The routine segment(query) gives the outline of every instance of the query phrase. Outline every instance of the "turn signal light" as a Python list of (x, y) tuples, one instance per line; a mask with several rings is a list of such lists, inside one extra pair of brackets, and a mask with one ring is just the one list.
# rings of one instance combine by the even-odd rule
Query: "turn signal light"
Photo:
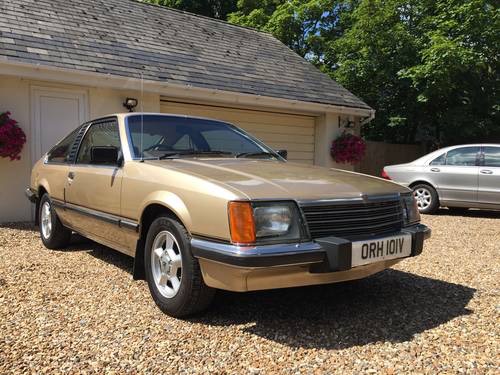
[(250, 244), (255, 243), (256, 239), (255, 230), (255, 225), (253, 215), (253, 208), (249, 202), (229, 202), (229, 218), (231, 237), (232, 242), (238, 244)]
[(383, 168), (381, 175), (382, 178), (389, 180), (391, 180), (390, 176), (387, 173)]

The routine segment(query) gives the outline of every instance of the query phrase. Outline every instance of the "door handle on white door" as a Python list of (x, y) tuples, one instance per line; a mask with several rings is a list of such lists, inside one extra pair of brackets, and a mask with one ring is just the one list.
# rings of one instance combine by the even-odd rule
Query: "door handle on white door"
[(68, 174), (67, 179), (68, 179), (68, 183), (71, 184), (73, 181), (75, 176), (74, 172), (70, 171)]
[(493, 174), (493, 171), (489, 170), (480, 170), (480, 173), (485, 174)]
[(431, 168), (430, 171), (435, 172), (440, 172), (440, 169), (438, 168)]

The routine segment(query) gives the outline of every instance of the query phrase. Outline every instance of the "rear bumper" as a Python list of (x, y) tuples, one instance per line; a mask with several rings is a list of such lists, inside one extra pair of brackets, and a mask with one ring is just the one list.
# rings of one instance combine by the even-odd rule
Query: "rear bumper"
[[(210, 286), (227, 290), (240, 291), (266, 289), (341, 281), (365, 277), (382, 270), (400, 261), (405, 258), (384, 261), (356, 267), (351, 267), (352, 241), (332, 236), (318, 239), (305, 243), (243, 247), (193, 238), (191, 244), (193, 255), (200, 260), (205, 282)], [(424, 241), (430, 237), (432, 231), (422, 223), (405, 228), (401, 232), (390, 235), (407, 234), (412, 235), (412, 247), (410, 257), (418, 256), (422, 252)]]

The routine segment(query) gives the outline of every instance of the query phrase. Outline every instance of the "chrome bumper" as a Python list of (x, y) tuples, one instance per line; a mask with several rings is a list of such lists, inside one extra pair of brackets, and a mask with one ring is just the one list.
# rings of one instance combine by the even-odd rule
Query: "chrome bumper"
[[(251, 268), (261, 268), (311, 264), (310, 272), (317, 273), (343, 271), (351, 270), (352, 241), (345, 239), (331, 236), (323, 238), (319, 238), (311, 242), (292, 244), (267, 245), (248, 247), (237, 246), (225, 243), (221, 243), (195, 238), (191, 239), (191, 248), (194, 256), (203, 259), (236, 267)], [(411, 257), (417, 256), (422, 252), (424, 240), (428, 239), (431, 235), (431, 230), (423, 224), (419, 224), (404, 228), (401, 232), (390, 235), (405, 234), (412, 234), (412, 246)]]
[(38, 195), (36, 191), (29, 187), (25, 189), (25, 195), (28, 199), (30, 202), (35, 203), (38, 198)]

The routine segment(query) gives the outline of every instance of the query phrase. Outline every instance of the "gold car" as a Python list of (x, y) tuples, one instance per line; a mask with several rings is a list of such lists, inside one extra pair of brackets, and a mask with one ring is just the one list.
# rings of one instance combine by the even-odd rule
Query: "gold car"
[(147, 280), (153, 299), (162, 311), (176, 317), (185, 316), (205, 309), (210, 303), (217, 288), (239, 292), (337, 282), (365, 277), (385, 269), (406, 258), (420, 254), (430, 230), (422, 224), (410, 189), (391, 182), (350, 172), (286, 162), (283, 151), (278, 153), (234, 125), (210, 119), (158, 114), (130, 113), (113, 115), (83, 124), (52, 148), (33, 168), (30, 187), (26, 191), (28, 198), (36, 204), (37, 220), (44, 245), (49, 248), (62, 248), (68, 244), (72, 231), (134, 257), (134, 278)]

